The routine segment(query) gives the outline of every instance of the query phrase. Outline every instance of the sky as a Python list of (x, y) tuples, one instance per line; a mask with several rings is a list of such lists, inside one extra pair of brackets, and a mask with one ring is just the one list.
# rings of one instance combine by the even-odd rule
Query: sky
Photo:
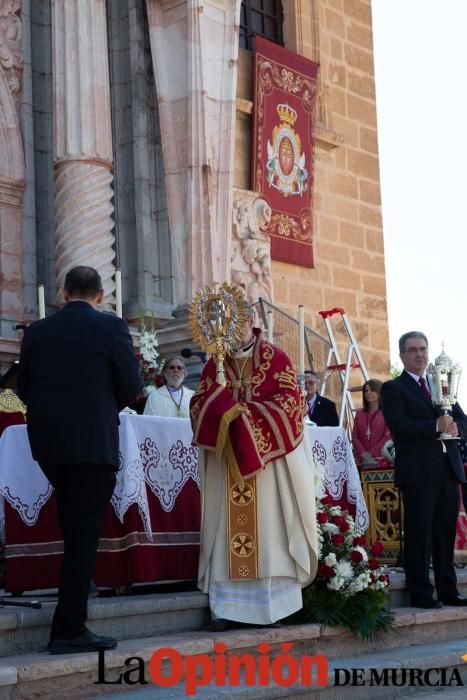
[(420, 330), (428, 336), (431, 362), (440, 353), (443, 341), (446, 353), (463, 366), (459, 391), (459, 401), (467, 412), (467, 249), (466, 238), (467, 216), (467, 96), (466, 83), (467, 55), (467, 0), (372, 0), (373, 28), (383, 222), (384, 233), (391, 361), (400, 365), (397, 343), (399, 336), (409, 330)]

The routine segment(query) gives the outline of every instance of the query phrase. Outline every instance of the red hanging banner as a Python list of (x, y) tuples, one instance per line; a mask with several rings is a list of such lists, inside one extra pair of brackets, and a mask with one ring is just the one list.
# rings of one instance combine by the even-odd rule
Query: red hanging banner
[(314, 122), (318, 64), (311, 61), (261, 37), (255, 36), (254, 73), (253, 146), (252, 188), (268, 202), (272, 211), (271, 221), (267, 229), (271, 239), (271, 257), (276, 260), (313, 268), (312, 225), (312, 212), (314, 169), (313, 157), (314, 145)]

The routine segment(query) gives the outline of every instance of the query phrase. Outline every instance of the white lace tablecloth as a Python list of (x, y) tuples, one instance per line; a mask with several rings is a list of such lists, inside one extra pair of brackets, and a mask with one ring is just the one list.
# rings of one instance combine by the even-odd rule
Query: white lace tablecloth
[(355, 521), (358, 528), (364, 532), (369, 526), (369, 516), (362, 490), (358, 471), (349, 442), (344, 429), (340, 427), (324, 427), (306, 426), (307, 433), (313, 455), (316, 461), (324, 467), (324, 484), (327, 491), (333, 499), (338, 500), (344, 497), (348, 502), (356, 507)]
[[(132, 504), (136, 503), (147, 534), (151, 537), (151, 526), (146, 485), (151, 489), (166, 512), (170, 512), (186, 481), (191, 478), (200, 486), (197, 465), (197, 449), (191, 445), (192, 433), (189, 420), (183, 419), (133, 415), (120, 413), (120, 468), (117, 475), (117, 483), (111, 502), (121, 523), (126, 512)], [(41, 509), (54, 491), (39, 466), (32, 457), (25, 425), (7, 427), (0, 439), (0, 531), (0, 536), (4, 535), (4, 498), (16, 510), (25, 524), (32, 526), (37, 522)]]
[[(197, 449), (191, 445), (192, 437), (190, 421), (185, 419), (135, 415), (120, 413), (120, 469), (117, 475), (117, 483), (112, 499), (112, 505), (121, 523), (130, 505), (136, 503), (147, 534), (151, 537), (151, 525), (146, 486), (152, 490), (164, 511), (170, 512), (188, 479), (193, 479), (200, 488), (197, 464), (198, 455)], [(7, 427), (0, 439), (0, 537), (4, 532), (4, 497), (19, 514), (24, 523), (32, 526), (37, 522), (41, 509), (50, 497), (53, 490), (39, 466), (32, 458), (25, 425)], [(314, 457), (324, 468), (324, 483), (329, 494), (337, 501), (344, 495), (350, 503), (356, 505), (356, 524), (362, 530), (367, 530), (369, 518), (360, 483), (359, 475), (345, 431), (341, 428), (322, 428), (307, 426), (307, 435)]]

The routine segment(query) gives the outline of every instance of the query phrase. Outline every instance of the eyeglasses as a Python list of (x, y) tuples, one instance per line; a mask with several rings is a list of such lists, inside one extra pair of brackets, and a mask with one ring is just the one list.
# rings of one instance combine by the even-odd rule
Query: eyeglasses
[(178, 371), (184, 370), (184, 367), (180, 365), (172, 365), (167, 367), (168, 370), (180, 370)]
[(413, 355), (417, 353), (422, 353), (424, 354), (428, 352), (428, 348), (426, 347), (422, 347), (418, 348), (414, 347), (411, 347), (400, 352), (403, 353), (407, 353)]

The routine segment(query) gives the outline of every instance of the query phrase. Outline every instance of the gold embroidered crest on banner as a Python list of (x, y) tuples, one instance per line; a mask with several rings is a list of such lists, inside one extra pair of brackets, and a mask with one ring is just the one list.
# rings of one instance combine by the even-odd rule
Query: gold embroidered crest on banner
[(308, 188), (308, 182), (309, 174), (305, 166), (305, 154), (302, 148), (300, 137), (293, 128), (297, 117), (297, 111), (287, 104), (278, 104), (276, 110), (281, 123), (272, 130), (272, 143), (268, 139), (267, 146), (267, 160), (266, 164), (268, 185), (280, 191), (286, 197), (293, 195), (301, 196)]

